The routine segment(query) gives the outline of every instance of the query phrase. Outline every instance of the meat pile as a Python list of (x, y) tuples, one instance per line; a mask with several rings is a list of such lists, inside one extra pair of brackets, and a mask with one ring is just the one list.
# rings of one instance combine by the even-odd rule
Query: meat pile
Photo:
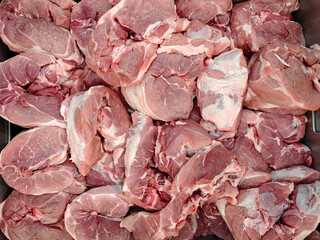
[(0, 206), (0, 225), (4, 234), (11, 240), (47, 239), (104, 240), (164, 240), (192, 239), (202, 235), (214, 235), (225, 240), (262, 240), (318, 239), (319, 233), (315, 231), (320, 221), (320, 172), (311, 168), (312, 159), (310, 149), (299, 141), (304, 137), (307, 118), (304, 113), (320, 109), (320, 45), (306, 46), (301, 26), (292, 20), (291, 13), (299, 8), (298, 0), (250, 0), (233, 5), (231, 0), (85, 0), (76, 3), (72, 0), (3, 0), (0, 6), (0, 38), (18, 55), (0, 64), (0, 117), (28, 129), (16, 136), (2, 151), (0, 157), (2, 178), (14, 190)]

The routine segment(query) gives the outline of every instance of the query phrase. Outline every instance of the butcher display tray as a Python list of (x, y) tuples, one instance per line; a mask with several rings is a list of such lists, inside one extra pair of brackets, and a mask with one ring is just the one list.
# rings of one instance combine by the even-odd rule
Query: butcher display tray
[[(317, 43), (320, 44), (320, 31), (318, 30), (320, 23), (320, 0), (300, 0), (300, 9), (293, 14), (293, 19), (299, 22), (303, 27), (307, 45), (310, 46)], [(320, 111), (314, 113), (310, 112), (307, 113), (308, 123), (307, 121), (306, 135), (302, 141), (309, 147), (312, 149), (313, 165), (312, 165), (315, 169), (320, 170)], [(20, 132), (23, 131), (23, 128), (10, 123), (0, 117), (0, 151), (4, 148), (9, 141)], [(12, 52), (0, 41), (0, 62), (5, 60), (15, 55), (16, 54)], [(4, 182), (0, 175), (0, 201), (2, 202), (9, 194), (11, 190)], [(198, 240), (214, 240), (219, 238), (211, 236), (203, 236), (195, 238)], [(7, 238), (0, 231), (0, 240), (6, 240)], [(243, 2), (240, 0), (235, 0), (234, 3)]]

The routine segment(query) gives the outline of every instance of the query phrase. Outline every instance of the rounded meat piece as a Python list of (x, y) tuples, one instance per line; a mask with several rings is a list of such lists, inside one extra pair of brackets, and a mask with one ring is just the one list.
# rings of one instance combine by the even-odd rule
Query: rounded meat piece
[(143, 80), (140, 84), (122, 88), (122, 93), (130, 106), (134, 109), (140, 111), (156, 120), (171, 121), (188, 118), (193, 108), (193, 98), (195, 94), (195, 79), (200, 74), (203, 69), (203, 55), (199, 55), (188, 57), (178, 54), (160, 53), (152, 64)]
[(70, 161), (66, 161), (68, 149), (67, 137), (65, 129), (57, 127), (39, 127), (24, 132), (14, 138), (3, 150), (0, 155), (1, 167), (1, 174), (5, 182), (11, 187), (24, 194), (39, 195), (47, 193), (52, 193), (62, 191), (67, 191), (77, 195), (85, 190), (85, 183), (83, 178), (79, 178), (76, 167)]
[(92, 189), (82, 194), (73, 200), (67, 207), (65, 214), (65, 221), (66, 229), (72, 237), (76, 240), (129, 240), (132, 238), (131, 234), (124, 228), (119, 227), (122, 219), (128, 212), (130, 204), (122, 193), (122, 188), (119, 184), (113, 186), (105, 186)]
[(68, 203), (70, 200), (70, 196), (62, 192), (51, 194), (46, 194), (39, 196), (24, 195), (14, 190), (5, 201), (1, 205), (1, 229), (6, 236), (11, 240), (28, 240), (41, 239), (64, 240), (71, 240), (72, 238), (65, 230), (63, 222), (64, 212)]

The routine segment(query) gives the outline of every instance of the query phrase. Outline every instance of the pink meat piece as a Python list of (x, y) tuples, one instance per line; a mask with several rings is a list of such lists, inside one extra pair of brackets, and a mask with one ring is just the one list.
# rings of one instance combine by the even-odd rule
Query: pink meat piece
[(110, 10), (107, 14), (118, 21), (124, 28), (128, 29), (134, 33), (138, 39), (140, 38), (145, 39), (149, 42), (157, 44), (161, 43), (161, 41), (170, 35), (175, 31), (180, 28), (178, 18), (175, 9), (174, 0), (164, 0), (160, 1), (154, 0), (149, 0), (147, 4), (142, 0), (121, 0), (115, 7)]
[(112, 5), (108, 1), (102, 0), (82, 0), (75, 6), (73, 8), (71, 16), (71, 32), (77, 42), (79, 47), (84, 54), (86, 54), (86, 47), (89, 41), (91, 34), (102, 15), (112, 8)]
[[(124, 161), (124, 154), (125, 148), (120, 147), (116, 149), (115, 148), (114, 153), (106, 153), (103, 158), (95, 163), (92, 167), (90, 171), (86, 176), (86, 183), (91, 186), (96, 187), (108, 185), (120, 184), (124, 179), (124, 170), (125, 166)], [(119, 162), (119, 158), (123, 158), (120, 160)]]
[(239, 163), (245, 166), (247, 166), (256, 171), (265, 172), (267, 173), (271, 171), (268, 165), (264, 160), (260, 153), (261, 152), (258, 152), (254, 145), (254, 141), (248, 135), (250, 134), (246, 135), (239, 135), (234, 142), (234, 146), (230, 149), (235, 155)]
[(282, 182), (273, 182), (269, 183), (265, 183), (258, 188), (254, 188), (243, 190), (242, 189), (237, 197), (237, 205), (230, 205), (225, 199), (218, 200), (217, 205), (218, 209), (222, 215), (226, 222), (235, 239), (260, 239), (268, 230), (272, 228), (281, 217), (284, 212), (290, 205), (289, 196), (293, 190), (293, 183)]
[(72, 94), (79, 92), (88, 90), (90, 87), (94, 86), (103, 85), (108, 86), (108, 84), (102, 79), (91, 69), (86, 65), (83, 70), (82, 69), (78, 69), (82, 72), (76, 77), (75, 81), (72, 82), (70, 92)]
[(274, 120), (275, 126), (278, 131), (283, 139), (284, 142), (289, 144), (292, 143), (297, 142), (303, 138), (305, 134), (305, 131), (307, 119), (305, 115), (291, 115), (287, 114), (271, 113), (262, 113), (265, 115)]
[(126, 149), (124, 157), (125, 163), (125, 178), (123, 190), (132, 203), (147, 210), (158, 210), (163, 208), (170, 199), (169, 191), (171, 186), (171, 181), (161, 173), (149, 167), (149, 163), (154, 155), (156, 138), (157, 138), (157, 128), (154, 126), (151, 118), (139, 112), (134, 112), (132, 115), (133, 123), (132, 127), (129, 129), (127, 134)]
[(74, 62), (66, 61), (59, 58), (55, 63), (42, 67), (36, 79), (28, 86), (27, 91), (32, 94), (36, 95), (45, 96), (51, 96), (60, 95), (64, 97), (69, 94), (69, 90), (70, 86), (65, 82), (70, 81), (76, 71), (76, 65)]
[(206, 60), (206, 66), (203, 72), (199, 77), (197, 84), (198, 91), (197, 94), (197, 98), (203, 120), (213, 124), (218, 132), (222, 132), (222, 134), (219, 138), (233, 137), (236, 133), (238, 127), (243, 106), (242, 106), (247, 88), (248, 73), (246, 61), (241, 49), (234, 49), (225, 53), (224, 53), (213, 59)]
[(239, 190), (240, 189), (257, 188), (258, 187), (265, 183), (270, 182), (274, 179), (273, 178), (271, 174), (267, 172), (259, 171), (255, 171), (251, 169), (250, 168), (242, 178), (238, 186)]
[[(235, 153), (242, 163), (253, 163), (252, 168), (260, 171), (263, 169), (258, 169), (253, 159), (262, 159), (271, 167), (277, 170), (297, 165), (305, 165), (310, 166), (312, 161), (311, 152), (309, 148), (301, 143), (297, 142), (293, 142), (300, 138), (301, 128), (304, 128), (304, 116), (298, 116), (288, 121), (287, 115), (277, 115), (277, 118), (273, 118), (274, 116), (267, 113), (245, 110), (243, 113), (240, 125), (238, 131), (239, 135), (235, 141), (235, 142), (240, 141), (241, 149), (235, 144)], [(249, 151), (244, 156), (240, 149), (244, 150), (245, 146), (248, 146)], [(278, 128), (291, 129), (291, 133), (280, 130), (279, 132)], [(286, 137), (291, 144), (287, 144), (280, 133), (280, 132)], [(287, 123), (290, 127), (284, 127), (284, 125), (276, 122), (281, 121), (283, 123)], [(251, 157), (248, 160), (245, 156)], [(294, 127), (289, 125), (294, 124)]]
[(260, 152), (263, 159), (267, 163), (276, 170), (297, 165), (305, 164), (310, 167), (312, 160), (310, 155), (311, 151), (308, 147), (300, 143), (296, 143), (288, 144), (284, 143), (280, 134), (276, 129), (274, 124), (274, 120), (264, 115), (261, 122), (256, 125), (256, 133), (258, 137), (256, 141), (256, 149)]
[(249, 0), (235, 5), (232, 10), (231, 23), (231, 30), (236, 46), (243, 49), (245, 53), (257, 52), (269, 43), (276, 42), (286, 42), (305, 45), (305, 41), (301, 25), (296, 22), (290, 21), (290, 13), (298, 9), (299, 5), (298, 0)]
[(255, 54), (251, 59), (249, 63), (250, 72), (249, 77), (249, 86), (248, 93), (246, 97), (244, 105), (251, 109), (256, 109), (271, 112), (283, 113), (296, 115), (305, 113), (308, 110), (316, 110), (320, 108), (320, 92), (314, 86), (314, 75), (311, 68), (303, 63), (301, 58), (302, 56), (309, 66), (319, 61), (320, 57), (318, 50), (304, 48), (300, 47), (295, 49), (290, 45), (270, 44), (263, 48), (260, 52)]
[(199, 55), (188, 57), (178, 54), (163, 53), (158, 55), (150, 67), (143, 80), (140, 84), (122, 88), (122, 93), (129, 105), (134, 109), (140, 111), (156, 120), (171, 121), (188, 118), (193, 108), (193, 98), (195, 94), (195, 78), (202, 72), (203, 66), (203, 56)]
[(320, 179), (320, 172), (314, 169), (304, 166), (295, 166), (293, 167), (287, 168), (271, 172), (272, 177), (273, 181), (283, 181), (294, 182), (295, 184), (302, 183), (311, 183), (315, 181)]
[(212, 141), (212, 137), (208, 133), (208, 132), (197, 123), (192, 120), (181, 120), (179, 121), (169, 123), (171, 124), (166, 124), (158, 128), (158, 137), (156, 142), (155, 155), (153, 159), (154, 164), (160, 171), (168, 173), (173, 179), (183, 165), (188, 159), (191, 156), (197, 151), (205, 147), (210, 145)]
[(24, 194), (39, 195), (47, 193), (52, 193), (60, 191), (66, 191), (75, 194), (79, 194), (85, 190), (85, 185), (84, 178), (79, 177), (76, 167), (69, 161), (67, 161), (67, 155), (68, 147), (66, 130), (58, 127), (39, 127), (24, 132), (17, 136), (5, 147), (1, 153), (1, 174), (6, 183), (20, 192)]
[(230, 0), (199, 0), (201, 1), (193, 0), (175, 0), (178, 15), (181, 17), (187, 18), (190, 20), (198, 20), (203, 22), (204, 23), (208, 23), (218, 15), (222, 15), (231, 10), (232, 6), (232, 1)]
[(68, 140), (71, 152), (72, 160), (78, 168), (80, 173), (84, 176), (88, 174), (92, 166), (98, 161), (102, 159), (105, 155), (101, 138), (99, 134), (104, 138), (104, 145), (107, 150), (112, 150), (121, 145), (124, 144), (126, 132), (131, 124), (130, 118), (116, 91), (108, 87), (102, 86), (91, 87), (87, 92), (81, 92), (71, 96), (64, 101), (61, 111), (67, 122), (67, 128)]
[(65, 220), (66, 229), (71, 236), (76, 240), (88, 240), (92, 239), (101, 240), (111, 240), (115, 239), (120, 240), (128, 240), (133, 239), (131, 235), (125, 228), (121, 228), (120, 225), (121, 220), (127, 213), (131, 204), (123, 194), (120, 185), (114, 185), (112, 186), (106, 186), (94, 188), (80, 195), (69, 204), (65, 212)]
[[(65, 127), (66, 124), (59, 112), (60, 106), (63, 99), (63, 93), (60, 94), (61, 87), (58, 84), (69, 77), (72, 73), (74, 65), (61, 59), (57, 60), (51, 55), (36, 53), (23, 53), (0, 63), (0, 102), (1, 106), (0, 111), (0, 115), (7, 120), (23, 127), (48, 126), (56, 126)], [(29, 86), (28, 90), (35, 86), (41, 81), (47, 84), (48, 89), (54, 89), (55, 95), (49, 94), (34, 95), (24, 89)]]
[(224, 220), (221, 215), (214, 203), (205, 203), (202, 207), (198, 209), (197, 213), (197, 217), (198, 227), (196, 234), (197, 236), (204, 235), (211, 235), (213, 234), (222, 239), (227, 240), (232, 240), (234, 239)]
[(283, 215), (280, 223), (278, 224), (262, 237), (263, 240), (280, 239), (304, 239), (314, 231), (317, 227), (320, 222), (320, 202), (319, 198), (320, 192), (320, 181), (316, 181), (310, 184), (302, 184), (296, 185), (292, 195), (292, 199), (293, 203), (290, 207)]
[(182, 229), (180, 231), (178, 236), (171, 238), (173, 240), (193, 240), (197, 229), (197, 223), (195, 215), (193, 214), (194, 215), (189, 215), (186, 220), (186, 222)]
[(231, 34), (230, 24), (231, 16), (231, 12), (227, 12), (227, 13), (220, 15), (217, 16), (209, 23), (221, 29), (223, 29), (228, 30)]
[(128, 231), (133, 232), (134, 240), (148, 240), (165, 239), (171, 237), (175, 237), (179, 236), (180, 231), (186, 223), (186, 218), (195, 212), (197, 208), (196, 204), (188, 200), (188, 196), (182, 193), (178, 196), (169, 202), (165, 208), (160, 211), (154, 212), (153, 213), (141, 211), (135, 214), (130, 215), (121, 222), (121, 226), (126, 228)]
[(158, 0), (150, 0), (146, 5), (144, 1), (126, 0), (122, 0), (100, 18), (96, 27), (92, 33), (87, 48), (87, 55), (86, 62), (97, 74), (109, 84), (113, 86), (128, 86), (137, 84), (142, 81), (145, 74), (153, 60), (155, 59), (158, 46), (162, 41), (174, 32), (178, 32), (185, 31), (188, 26), (188, 20), (184, 19), (179, 19), (176, 14), (174, 4), (172, 0), (156, 1)]
[(33, 52), (50, 54), (57, 58), (76, 62), (78, 64), (82, 63), (83, 59), (74, 39), (68, 30), (58, 26), (44, 19), (29, 19), (14, 13), (14, 8), (9, 4), (5, 2), (0, 4), (0, 25), (1, 27), (0, 36), (5, 44), (13, 51), (20, 52)]
[(188, 57), (204, 53), (209, 58), (216, 56), (227, 49), (233, 47), (231, 38), (228, 33), (214, 26), (210, 26), (196, 20), (192, 20), (188, 28), (184, 34), (180, 33), (173, 34), (164, 40), (160, 47), (157, 51), (158, 54), (163, 53), (176, 53), (181, 54)]
[(70, 240), (73, 238), (65, 231), (63, 223), (64, 212), (68, 203), (70, 200), (70, 196), (62, 192), (51, 194), (47, 194), (39, 196), (24, 195), (14, 190), (5, 201), (1, 205), (1, 216), (0, 214), (1, 229), (9, 239), (16, 240), (50, 239), (57, 240)]
[(157, 46), (154, 44), (148, 43), (144, 41), (136, 42), (130, 39), (127, 39), (128, 34), (119, 23), (107, 16), (106, 13), (100, 19), (95, 29), (92, 33), (87, 48), (86, 63), (104, 80), (109, 84), (113, 86), (126, 86), (139, 83), (142, 79), (145, 73), (156, 56), (156, 52)]
[(13, 98), (9, 103), (1, 105), (1, 116), (11, 122), (24, 127), (49, 126), (54, 126), (65, 127), (66, 124), (58, 111), (63, 100), (62, 96), (37, 96), (24, 92), (20, 92), (20, 93), (12, 95), (12, 93), (7, 94)]
[(34, 0), (30, 1), (26, 0), (6, 0), (2, 2), (4, 3), (6, 2), (14, 7), (14, 12), (18, 15), (22, 15), (27, 18), (31, 18), (44, 19), (48, 21), (54, 22), (58, 26), (60, 26), (64, 28), (69, 29), (70, 25), (71, 10), (71, 6), (67, 8), (62, 8), (49, 0)]
[(291, 115), (287, 114), (273, 113), (253, 111), (246, 109), (244, 109), (242, 113), (238, 130), (238, 134), (241, 134), (247, 130), (250, 125), (256, 125), (260, 120), (264, 116), (270, 120), (271, 118), (273, 123), (274, 128), (278, 131), (284, 142), (289, 144), (292, 143), (297, 142), (302, 139), (305, 134), (306, 123), (307, 119), (305, 115)]
[(232, 153), (228, 150), (219, 142), (215, 142), (210, 146), (196, 153), (181, 169), (174, 180), (171, 191), (173, 197), (166, 207), (159, 211), (154, 213), (146, 212), (141, 212), (131, 215), (124, 219), (121, 225), (131, 231), (136, 239), (163, 239), (179, 235), (179, 232), (183, 227), (186, 221), (187, 216), (196, 212), (199, 204), (208, 201), (213, 201), (212, 196), (218, 199), (223, 197), (234, 203), (236, 197), (238, 193), (237, 186), (247, 168), (238, 165)]
[[(200, 201), (206, 202), (204, 201), (215, 202), (221, 198), (225, 198), (234, 204), (238, 191), (236, 187), (247, 170), (247, 167), (238, 164), (233, 153), (226, 148), (219, 142), (213, 141), (212, 145), (204, 148), (196, 153), (180, 170), (173, 182), (171, 192), (172, 196), (176, 196), (182, 191), (191, 195), (194, 193), (197, 196), (206, 196)], [(200, 193), (196, 192), (200, 190)]]

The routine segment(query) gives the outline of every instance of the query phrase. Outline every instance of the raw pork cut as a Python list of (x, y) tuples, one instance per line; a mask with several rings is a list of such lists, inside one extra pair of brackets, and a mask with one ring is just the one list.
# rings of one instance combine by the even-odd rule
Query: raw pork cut
[(34, 18), (43, 19), (54, 22), (57, 25), (68, 29), (70, 26), (71, 7), (76, 3), (72, 1), (69, 1), (73, 3), (66, 6), (60, 6), (56, 4), (49, 0), (6, 0), (1, 3), (8, 3), (14, 7), (14, 12), (18, 15), (22, 15), (28, 18)]
[(125, 164), (125, 178), (123, 190), (125, 194), (130, 200), (134, 204), (148, 210), (158, 210), (164, 207), (170, 199), (169, 191), (171, 186), (170, 180), (162, 173), (149, 167), (149, 163), (154, 155), (156, 138), (157, 138), (157, 128), (154, 126), (151, 118), (139, 112), (134, 112), (132, 115), (133, 121), (133, 125), (127, 132), (126, 151), (124, 156)]
[(116, 91), (108, 87), (102, 86), (95, 86), (84, 92), (77, 93), (67, 98), (60, 109), (67, 122), (67, 130), (68, 140), (70, 147), (72, 160), (78, 168), (80, 173), (84, 176), (88, 174), (91, 168), (97, 161), (102, 159), (105, 155), (102, 140), (100, 136), (104, 137), (104, 142), (105, 150), (112, 150), (121, 145), (124, 144), (126, 132), (131, 125), (130, 118)]
[[(60, 88), (58, 83), (63, 81), (71, 75), (74, 67), (74, 65), (62, 60), (56, 60), (53, 56), (39, 53), (23, 53), (5, 61), (0, 64), (0, 116), (14, 123), (24, 127), (47, 126), (56, 126), (65, 127), (66, 123), (64, 122), (59, 110), (63, 98), (63, 94), (56, 94), (52, 95), (51, 92), (59, 92)], [(37, 84), (40, 96), (32, 94), (25, 90), (26, 88), (35, 90)], [(42, 85), (43, 92), (40, 91), (39, 85)]]
[(25, 17), (14, 13), (14, 7), (6, 2), (5, 2), (0, 4), (0, 36), (5, 44), (13, 51), (20, 52), (30, 52), (47, 53), (52, 55), (57, 58), (73, 61), (79, 64), (82, 63), (83, 59), (77, 46), (75, 41), (69, 31), (50, 22), (44, 19), (25, 18)]
[(94, 86), (103, 85), (108, 86), (106, 82), (102, 79), (91, 69), (86, 65), (82, 71), (82, 69), (78, 69), (78, 71), (81, 71), (72, 83), (70, 89), (70, 93), (73, 94), (79, 92), (88, 90), (90, 87)]
[(86, 176), (86, 183), (90, 186), (96, 187), (101, 186), (119, 184), (123, 182), (124, 178), (125, 168), (124, 157), (124, 153), (125, 149), (122, 147), (118, 147), (120, 148), (115, 149), (113, 153), (109, 152), (105, 154), (103, 158), (95, 163), (91, 168), (90, 172)]
[(290, 13), (298, 9), (299, 5), (298, 0), (252, 0), (237, 4), (236, 4), (232, 10), (231, 21), (231, 30), (236, 46), (243, 49), (246, 54), (253, 52), (257, 52), (269, 43), (276, 42), (289, 42), (295, 44), (305, 44), (304, 36), (300, 24), (296, 22), (290, 21)]
[(197, 55), (188, 57), (178, 54), (160, 53), (150, 67), (143, 80), (140, 84), (122, 88), (122, 93), (130, 106), (134, 109), (140, 111), (154, 119), (166, 121), (172, 121), (180, 119), (187, 119), (192, 111), (193, 105), (193, 98), (195, 94), (195, 79), (200, 74), (203, 69), (203, 55)]
[(320, 172), (314, 169), (306, 167), (307, 166), (293, 166), (295, 167), (286, 168), (281, 170), (273, 171), (271, 173), (273, 182), (274, 181), (283, 181), (294, 182), (295, 184), (302, 183), (311, 183), (315, 181), (320, 179)]
[(196, 234), (197, 236), (204, 235), (211, 235), (213, 234), (225, 240), (232, 240), (234, 239), (224, 220), (221, 215), (214, 203), (205, 203), (202, 207), (198, 209), (197, 213), (197, 217), (198, 227)]
[(232, 6), (232, 1), (230, 0), (179, 0), (175, 0), (178, 16), (187, 18), (190, 20), (196, 20), (194, 19), (204, 22), (202, 23), (207, 23), (214, 19), (217, 15), (224, 15), (226, 12), (231, 10)]
[(186, 222), (184, 226), (180, 231), (178, 236), (176, 237), (170, 238), (173, 240), (193, 240), (198, 226), (197, 227), (197, 223), (196, 219), (195, 214), (194, 214), (187, 216)]
[(255, 137), (254, 139), (250, 138), (250, 134), (243, 134), (245, 135), (240, 135), (236, 137), (233, 147), (230, 149), (235, 155), (236, 156), (239, 163), (250, 168), (255, 171), (266, 172), (266, 173), (270, 172), (270, 169), (268, 165), (264, 160), (260, 153), (255, 147), (254, 143)]
[(39, 127), (24, 132), (14, 138), (2, 151), (0, 156), (1, 166), (1, 174), (6, 183), (13, 188), (24, 194), (39, 195), (47, 193), (52, 193), (60, 191), (70, 192), (74, 194), (79, 194), (85, 190), (85, 185), (84, 178), (80, 177), (75, 166), (70, 161), (66, 161), (68, 149), (67, 137), (65, 129), (57, 127)]
[(218, 134), (220, 138), (225, 138), (232, 137), (236, 134), (243, 106), (242, 106), (247, 88), (248, 72), (245, 58), (241, 49), (233, 49), (233, 50), (223, 53), (217, 57), (206, 61), (206, 66), (203, 72), (199, 77), (197, 84), (198, 89), (197, 94), (197, 99), (203, 120), (213, 124), (216, 128), (215, 135)]
[(24, 195), (14, 190), (9, 196), (1, 205), (1, 216), (0, 214), (1, 229), (10, 240), (28, 240), (41, 239), (64, 240), (71, 240), (72, 238), (65, 230), (63, 220), (64, 212), (68, 203), (70, 200), (70, 196), (62, 192), (51, 194), (47, 194), (39, 196)]
[(136, 42), (130, 39), (127, 39), (128, 33), (118, 23), (107, 16), (106, 14), (101, 17), (96, 28), (92, 33), (89, 41), (87, 47), (86, 63), (103, 79), (109, 84), (113, 86), (126, 86), (135, 84), (141, 81), (145, 73), (156, 56), (156, 45), (144, 41)]
[(320, 222), (320, 181), (317, 181), (311, 184), (304, 184), (296, 185), (292, 195), (293, 202), (291, 206), (283, 215), (280, 223), (270, 230), (262, 239), (267, 240), (296, 239), (294, 240), (304, 239), (314, 231), (317, 227)]
[(230, 204), (224, 199), (218, 201), (217, 206), (219, 210), (226, 222), (235, 239), (247, 240), (252, 239), (259, 239), (270, 229), (271, 229), (280, 218), (285, 210), (290, 206), (289, 196), (293, 190), (293, 183), (281, 182), (272, 182), (270, 183), (266, 183), (257, 188), (253, 188), (244, 190), (240, 190), (239, 194), (237, 197), (237, 203), (235, 206)]
[(175, 6), (173, 0), (164, 0), (160, 1), (154, 0), (149, 0), (147, 3), (143, 0), (122, 0), (106, 15), (108, 15), (115, 19), (124, 27), (128, 29), (133, 32), (135, 38), (139, 40), (144, 39), (152, 43), (159, 44), (164, 39), (170, 35), (177, 30), (182, 30), (184, 24), (184, 20), (179, 20), (175, 11)]
[[(320, 51), (315, 49), (299, 48), (294, 48), (290, 45), (270, 44), (263, 48), (260, 52), (255, 54), (250, 60), (249, 65), (250, 74), (249, 75), (249, 86), (244, 105), (248, 108), (270, 112), (278, 112), (296, 115), (305, 113), (308, 109), (314, 111), (320, 108), (320, 88), (315, 87), (319, 80), (315, 75), (313, 69), (307, 66), (313, 64), (320, 60)], [(302, 61), (302, 56), (307, 65)]]
[(222, 52), (229, 48), (233, 48), (233, 45), (230, 34), (214, 26), (210, 26), (203, 23), (197, 20), (193, 20), (187, 29), (184, 34), (180, 33), (173, 34), (164, 40), (160, 47), (157, 51), (158, 54), (163, 53), (176, 53), (181, 54), (187, 57), (200, 54), (205, 53), (208, 58), (219, 55)]
[(131, 215), (124, 219), (121, 225), (125, 227), (134, 234), (136, 240), (163, 239), (179, 235), (179, 232), (185, 224), (187, 216), (196, 212), (200, 203), (208, 201), (213, 202), (221, 198), (228, 199), (233, 204), (238, 193), (237, 186), (246, 169), (237, 163), (232, 153), (219, 142), (215, 142), (210, 146), (205, 148), (194, 155), (181, 169), (174, 180), (172, 185), (171, 192), (173, 199), (169, 202), (167, 206), (160, 211), (154, 213), (146, 212), (141, 212)]
[(67, 207), (65, 214), (65, 221), (66, 229), (71, 236), (76, 240), (128, 240), (132, 239), (131, 235), (125, 228), (121, 228), (120, 225), (121, 220), (128, 212), (130, 204), (123, 194), (120, 185), (116, 185), (112, 186), (105, 186), (92, 189), (82, 194), (73, 200)]
[(86, 54), (86, 47), (88, 44), (91, 34), (95, 27), (98, 21), (104, 13), (106, 13), (112, 6), (108, 1), (104, 0), (82, 0), (75, 6), (73, 8), (71, 16), (71, 32), (75, 39), (79, 47), (84, 54)]
[[(234, 145), (229, 147), (236, 155), (242, 164), (247, 165), (255, 170), (268, 172), (269, 171), (266, 165), (262, 163), (261, 159), (271, 167), (277, 170), (297, 165), (305, 164), (309, 167), (312, 161), (311, 152), (309, 148), (301, 143), (296, 141), (300, 140), (302, 130), (300, 129), (305, 127), (305, 116), (292, 116), (281, 114), (276, 115), (262, 112), (255, 112), (248, 110), (243, 111), (238, 131), (238, 136), (235, 141)], [(245, 148), (246, 150), (246, 155), (242, 155)], [(289, 144), (285, 142), (284, 138), (288, 140)], [(281, 127), (281, 131), (277, 129)]]
[(202, 148), (210, 145), (212, 141), (212, 137), (208, 133), (208, 132), (197, 123), (192, 120), (182, 120), (178, 121), (169, 123), (171, 124), (166, 124), (158, 128), (158, 137), (156, 142), (155, 155), (153, 159), (155, 165), (160, 171), (168, 173), (173, 179), (183, 165), (188, 159), (192, 155), (197, 151), (202, 149)]
[(178, 19), (175, 10), (175, 6), (173, 0), (165, 0), (161, 1), (153, 0), (149, 0), (147, 4), (141, 0), (137, 1), (133, 0), (122, 0), (100, 18), (96, 27), (92, 33), (87, 48), (87, 55), (86, 62), (97, 74), (109, 84), (113, 86), (128, 86), (140, 83), (150, 65), (156, 56), (157, 44), (161, 43), (163, 39), (169, 36), (174, 32), (180, 32), (185, 30), (189, 22), (185, 19)]

